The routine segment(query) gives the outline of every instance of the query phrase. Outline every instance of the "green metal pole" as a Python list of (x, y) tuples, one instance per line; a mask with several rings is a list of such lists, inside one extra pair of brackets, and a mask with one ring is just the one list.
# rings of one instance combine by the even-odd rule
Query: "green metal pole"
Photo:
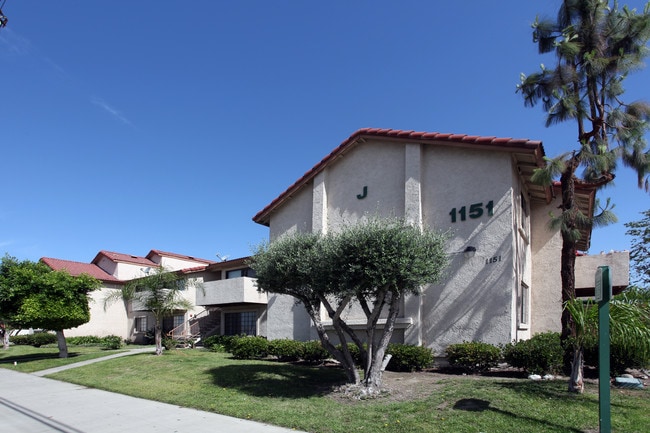
[(611, 433), (611, 415), (610, 392), (610, 338), (609, 305), (612, 291), (610, 270), (608, 266), (599, 266), (599, 277), (596, 278), (596, 284), (601, 283), (601, 295), (598, 301), (599, 339), (599, 416), (600, 433)]

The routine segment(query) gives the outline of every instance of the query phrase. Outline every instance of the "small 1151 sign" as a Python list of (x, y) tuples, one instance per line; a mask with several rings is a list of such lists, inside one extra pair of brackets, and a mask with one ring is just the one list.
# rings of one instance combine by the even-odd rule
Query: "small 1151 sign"
[(489, 217), (494, 216), (494, 205), (492, 200), (485, 204), (481, 203), (475, 203), (468, 206), (463, 206), (459, 208), (453, 208), (449, 214), (451, 218), (451, 223), (455, 223), (459, 220), (460, 221), (466, 221), (468, 215), (470, 219), (477, 219), (481, 217), (485, 214)]

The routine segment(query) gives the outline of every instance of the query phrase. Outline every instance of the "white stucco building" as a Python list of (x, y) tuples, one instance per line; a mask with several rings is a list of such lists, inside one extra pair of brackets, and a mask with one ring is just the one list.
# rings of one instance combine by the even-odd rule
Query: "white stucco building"
[[(559, 200), (553, 187), (544, 187), (530, 183), (534, 169), (544, 166), (544, 150), (541, 142), (531, 140), (378, 129), (361, 129), (348, 138), (256, 215), (253, 221), (269, 227), (271, 240), (295, 231), (327, 232), (370, 215), (402, 217), (414, 224), (451, 232), (448, 250), (452, 258), (446, 279), (440, 284), (424, 287), (421, 295), (406, 297), (392, 340), (431, 348), (440, 356), (449, 344), (474, 340), (497, 344), (528, 338), (535, 333), (560, 329), (561, 301), (560, 262), (561, 236), (548, 228), (549, 213), (557, 210)], [(270, 339), (287, 338), (306, 340), (318, 338), (305, 310), (289, 296), (269, 294), (265, 311), (258, 319), (258, 332)], [(626, 287), (629, 273), (627, 253), (608, 255), (609, 264), (615, 265), (615, 286)], [(582, 266), (586, 259), (578, 256), (576, 275), (581, 294), (587, 295), (596, 269)], [(595, 193), (593, 188), (582, 186), (577, 189), (579, 207), (585, 214), (592, 215)], [(584, 232), (578, 248), (585, 251), (589, 248), (591, 232)], [(588, 259), (591, 267), (599, 261)], [(353, 308), (349, 318), (355, 320)]]

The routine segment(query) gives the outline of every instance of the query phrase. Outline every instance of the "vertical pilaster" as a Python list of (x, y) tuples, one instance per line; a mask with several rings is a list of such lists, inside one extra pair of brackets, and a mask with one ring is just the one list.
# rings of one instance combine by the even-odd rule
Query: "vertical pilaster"
[(327, 233), (327, 195), (326, 184), (327, 170), (324, 170), (314, 177), (313, 187), (312, 232), (317, 233)]

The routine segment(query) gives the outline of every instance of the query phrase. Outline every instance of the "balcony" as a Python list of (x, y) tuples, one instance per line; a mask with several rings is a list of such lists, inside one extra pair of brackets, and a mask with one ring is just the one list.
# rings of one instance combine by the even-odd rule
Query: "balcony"
[(256, 278), (242, 277), (229, 279), (220, 280), (203, 283), (203, 290), (198, 289), (196, 295), (196, 305), (204, 306), (208, 306), (249, 303), (258, 304), (267, 304), (267, 294), (258, 292), (255, 282)]

